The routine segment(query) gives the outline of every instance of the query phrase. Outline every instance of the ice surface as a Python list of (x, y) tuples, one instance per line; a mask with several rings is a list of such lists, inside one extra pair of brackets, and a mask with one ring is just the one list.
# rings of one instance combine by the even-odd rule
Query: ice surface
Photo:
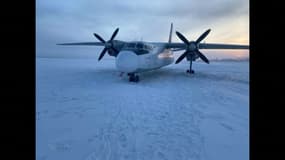
[(127, 76), (119, 77), (119, 73), (115, 68), (114, 60), (103, 59), (100, 63), (95, 59), (60, 59), (36, 58), (36, 160), (118, 160), (122, 159), (139, 160), (228, 160), (249, 160), (249, 62), (213, 62), (206, 64), (199, 62), (193, 62), (196, 75), (188, 75), (184, 72), (188, 67), (188, 63), (183, 61), (177, 65), (173, 64), (162, 69), (140, 74), (141, 81), (137, 83), (130, 83)]

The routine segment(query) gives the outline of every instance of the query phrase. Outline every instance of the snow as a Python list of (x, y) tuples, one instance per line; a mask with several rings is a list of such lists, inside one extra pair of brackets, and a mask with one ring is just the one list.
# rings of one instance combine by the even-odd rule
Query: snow
[(60, 160), (64, 159), (75, 160), (114, 160), (127, 159), (148, 160), (153, 159), (160, 160), (245, 160), (249, 159), (249, 61), (233, 62), (218, 61), (207, 64), (200, 62), (194, 62), (195, 75), (188, 75), (184, 72), (188, 67), (188, 63), (184, 61), (153, 71), (140, 74), (140, 83), (128, 82), (128, 76), (119, 77), (119, 73), (115, 68), (115, 60), (103, 58), (99, 63), (96, 59), (72, 59), (36, 58), (36, 160)]

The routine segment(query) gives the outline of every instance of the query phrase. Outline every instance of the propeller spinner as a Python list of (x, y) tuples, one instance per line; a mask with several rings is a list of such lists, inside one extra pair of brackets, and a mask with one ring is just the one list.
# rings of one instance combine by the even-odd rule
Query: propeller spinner
[(117, 28), (113, 33), (110, 39), (111, 40), (106, 41), (101, 37), (97, 34), (95, 32), (94, 35), (97, 39), (103, 43), (104, 43), (105, 47), (102, 51), (98, 59), (99, 62), (103, 57), (108, 50), (108, 52), (115, 51), (113, 52), (118, 52), (114, 47), (113, 41), (119, 30), (119, 28)]

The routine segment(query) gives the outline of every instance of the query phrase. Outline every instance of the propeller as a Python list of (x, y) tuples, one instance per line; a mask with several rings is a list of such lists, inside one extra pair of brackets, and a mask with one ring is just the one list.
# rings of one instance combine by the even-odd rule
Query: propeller
[(100, 54), (100, 55), (98, 59), (99, 62), (103, 57), (107, 51), (109, 52), (113, 51), (114, 52), (118, 52), (114, 47), (113, 41), (119, 30), (119, 28), (117, 28), (113, 33), (110, 39), (111, 40), (106, 41), (101, 37), (97, 34), (95, 32), (94, 35), (97, 39), (103, 43), (104, 43), (105, 47)]
[(176, 32), (176, 33), (180, 40), (182, 40), (187, 46), (186, 51), (176, 60), (176, 64), (183, 60), (186, 57), (190, 57), (190, 61), (192, 62), (192, 57), (196, 55), (195, 54), (199, 56), (204, 62), (209, 64), (209, 60), (207, 59), (205, 55), (204, 55), (199, 51), (199, 47), (198, 46), (201, 41), (208, 35), (211, 30), (209, 29), (203, 33), (196, 41), (193, 41), (189, 42), (182, 34), (177, 31)]

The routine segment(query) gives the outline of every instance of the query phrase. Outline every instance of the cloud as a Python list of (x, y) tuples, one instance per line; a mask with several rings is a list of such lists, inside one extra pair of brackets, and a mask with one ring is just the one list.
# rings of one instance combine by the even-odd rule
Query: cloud
[[(64, 42), (89, 41), (97, 41), (93, 35), (94, 31), (106, 39), (110, 39), (109, 38), (116, 27), (120, 27), (120, 31), (116, 38), (128, 41), (135, 40), (139, 40), (142, 38), (146, 41), (167, 41), (169, 31), (170, 23), (174, 22), (174, 29), (183, 33), (190, 39), (195, 39), (209, 27), (213, 30), (207, 38), (207, 42), (217, 42), (221, 41), (226, 42), (248, 43), (249, 24), (249, 0), (213, 0), (209, 1), (193, 0), (150, 0), (146, 1), (136, 0), (106, 0), (102, 1), (96, 0), (63, 0), (59, 1), (55, 0), (36, 0), (36, 41), (37, 55), (45, 56), (46, 54), (52, 55), (66, 53), (71, 53), (68, 55), (78, 55), (77, 49), (71, 49), (67, 47), (59, 47), (54, 44)], [(174, 41), (179, 41), (174, 35)], [(94, 47), (100, 51), (101, 47)]]

